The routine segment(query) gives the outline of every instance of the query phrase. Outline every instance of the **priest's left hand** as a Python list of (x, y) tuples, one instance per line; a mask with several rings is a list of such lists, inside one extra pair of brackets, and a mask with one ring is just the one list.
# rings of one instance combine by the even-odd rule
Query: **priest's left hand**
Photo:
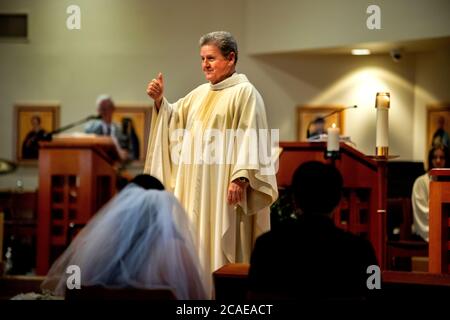
[(227, 201), (229, 205), (235, 205), (241, 201), (243, 197), (243, 195), (245, 191), (248, 186), (248, 182), (244, 182), (239, 180), (235, 180), (230, 183), (230, 184), (228, 188)]

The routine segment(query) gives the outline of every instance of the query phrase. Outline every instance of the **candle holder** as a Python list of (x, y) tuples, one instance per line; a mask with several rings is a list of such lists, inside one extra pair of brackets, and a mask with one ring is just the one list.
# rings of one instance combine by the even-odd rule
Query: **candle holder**
[(330, 150), (325, 150), (324, 157), (326, 159), (336, 160), (341, 158), (339, 150), (335, 150), (329, 151)]
[(389, 156), (389, 147), (376, 147), (375, 150), (375, 156), (377, 157), (384, 158), (388, 158)]

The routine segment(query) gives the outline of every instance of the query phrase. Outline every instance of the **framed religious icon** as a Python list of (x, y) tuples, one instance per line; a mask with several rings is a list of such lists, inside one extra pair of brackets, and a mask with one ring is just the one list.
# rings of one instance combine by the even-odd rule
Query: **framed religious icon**
[(438, 104), (427, 105), (427, 126), (426, 153), (433, 147), (437, 145), (444, 145), (450, 147), (449, 143), (450, 126), (450, 103), (438, 103)]
[(17, 104), (19, 105), (15, 105), (15, 121), (14, 136), (16, 141), (15, 146), (16, 159), (18, 163), (25, 164), (34, 164), (37, 162), (39, 154), (39, 142), (45, 139), (45, 135), (59, 127), (59, 123), (60, 109), (59, 105)]
[(344, 113), (340, 112), (345, 108), (343, 105), (320, 105), (316, 106), (310, 105), (301, 105), (297, 107), (297, 139), (300, 141), (305, 141), (317, 137), (321, 134), (327, 134), (327, 128), (331, 127), (334, 123), (340, 130), (340, 135), (344, 134)]
[(144, 162), (146, 156), (151, 117), (151, 107), (147, 105), (143, 106), (129, 106), (116, 103), (116, 107), (113, 116), (113, 122), (117, 123), (121, 129), (123, 133), (127, 138), (128, 147), (127, 149), (131, 157), (135, 161)]

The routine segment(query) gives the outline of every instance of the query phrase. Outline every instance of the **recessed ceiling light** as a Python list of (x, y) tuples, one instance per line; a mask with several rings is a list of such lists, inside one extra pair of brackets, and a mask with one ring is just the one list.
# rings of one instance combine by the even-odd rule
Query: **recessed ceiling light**
[(370, 55), (370, 53), (371, 53), (369, 49), (352, 49), (351, 51), (352, 55)]

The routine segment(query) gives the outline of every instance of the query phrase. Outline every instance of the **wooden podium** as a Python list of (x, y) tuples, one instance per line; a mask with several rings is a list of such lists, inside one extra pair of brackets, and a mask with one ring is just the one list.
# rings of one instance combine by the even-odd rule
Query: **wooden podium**
[(295, 169), (301, 164), (308, 161), (318, 161), (334, 164), (342, 174), (344, 182), (344, 195), (339, 208), (335, 212), (334, 219), (337, 226), (353, 233), (359, 234), (370, 240), (375, 250), (379, 265), (382, 269), (386, 269), (386, 231), (387, 177), (387, 160), (377, 160), (372, 157), (366, 156), (345, 143), (340, 143), (340, 159), (325, 159), (326, 142), (279, 142), (282, 149), (279, 160), (279, 169), (277, 175), (277, 181), (280, 189), (289, 186)]
[(41, 142), (39, 156), (39, 175), (37, 249), (37, 275), (46, 275), (52, 262), (60, 255), (70, 242), (76, 228), (84, 226), (87, 222), (98, 210), (104, 204), (114, 195), (116, 188), (116, 171), (113, 165), (119, 158), (116, 147), (110, 136), (83, 136), (79, 137), (56, 137), (50, 142)]
[(432, 169), (430, 172), (430, 176), (429, 217), (429, 272), (432, 273), (446, 274), (450, 273), (450, 169)]

